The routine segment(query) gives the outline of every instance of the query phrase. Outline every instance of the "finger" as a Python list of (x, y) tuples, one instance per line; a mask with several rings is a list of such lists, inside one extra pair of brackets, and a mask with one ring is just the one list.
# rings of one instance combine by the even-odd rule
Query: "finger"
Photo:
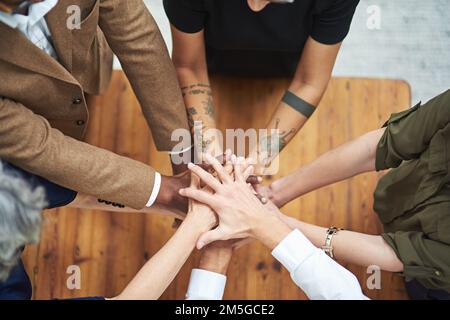
[(234, 166), (236, 164), (237, 160), (237, 159), (236, 155), (232, 154), (231, 157), (231, 162)]
[(256, 193), (256, 197), (260, 200), (261, 203), (265, 205), (266, 204), (268, 203), (268, 199), (267, 198), (263, 196), (258, 193)]
[(225, 153), (225, 167), (224, 165), (226, 172), (230, 175), (231, 175), (233, 171), (233, 167), (231, 161), (231, 157), (232, 153), (230, 149), (227, 149)]
[(210, 174), (200, 167), (192, 163), (189, 163), (188, 166), (189, 170), (190, 170), (196, 174), (203, 182), (214, 190), (217, 191), (221, 188), (221, 183)]
[(214, 195), (202, 190), (198, 190), (191, 188), (187, 188), (183, 189), (180, 189), (179, 193), (183, 196), (197, 201), (205, 204), (213, 208), (217, 207), (217, 200), (216, 200)]
[(209, 154), (206, 154), (205, 157), (206, 161), (211, 165), (217, 174), (220, 180), (225, 183), (226, 182), (232, 182), (232, 178), (231, 177), (227, 172), (220, 162)]
[(196, 189), (200, 189), (200, 178), (195, 174), (191, 174), (191, 182), (190, 187)]
[[(262, 183), (263, 180), (262, 177), (251, 174), (248, 178), (247, 176), (246, 182), (252, 184), (252, 185), (256, 185)], [(253, 173), (255, 169), (254, 168), (253, 166)]]
[(225, 162), (227, 162), (231, 161), (232, 152), (231, 149), (227, 149), (225, 152)]
[(220, 154), (214, 157), (219, 163), (223, 164), (225, 161), (225, 153), (221, 153), (223, 154)]
[(245, 162), (245, 159), (241, 157), (240, 157), (236, 159), (234, 166), (234, 170), (235, 180), (238, 181), (242, 182), (245, 181), (242, 170), (243, 162)]
[(259, 199), (262, 204), (267, 204), (269, 200), (264, 196), (257, 192), (251, 184), (248, 184), (252, 191), (255, 196)]
[(254, 170), (254, 167), (252, 166), (250, 166), (246, 168), (243, 174), (243, 177), (244, 181), (247, 181), (249, 177), (253, 174)]
[(200, 250), (213, 242), (223, 240), (227, 240), (220, 227), (217, 227), (217, 228), (202, 234), (199, 238), (197, 242), (197, 248)]

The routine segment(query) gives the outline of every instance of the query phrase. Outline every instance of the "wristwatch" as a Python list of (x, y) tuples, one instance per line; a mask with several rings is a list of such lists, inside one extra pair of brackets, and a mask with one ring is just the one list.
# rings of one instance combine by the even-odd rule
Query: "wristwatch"
[(331, 227), (327, 230), (326, 235), (327, 235), (326, 238), (325, 245), (322, 246), (322, 250), (333, 259), (335, 259), (333, 251), (333, 247), (331, 244), (333, 236), (343, 229), (340, 229), (335, 227)]

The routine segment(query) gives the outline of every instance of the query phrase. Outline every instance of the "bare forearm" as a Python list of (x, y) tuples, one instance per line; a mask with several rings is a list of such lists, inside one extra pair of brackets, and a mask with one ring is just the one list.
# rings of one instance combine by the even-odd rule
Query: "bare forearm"
[[(317, 42), (310, 37), (306, 43), (294, 77), (288, 89), (289, 91), (314, 108), (318, 106), (325, 92), (331, 77), (332, 71), (338, 52), (340, 48), (340, 44), (332, 45), (324, 45)], [(307, 117), (282, 101), (278, 106), (267, 127), (269, 129), (278, 129), (279, 152), (290, 142), (307, 121)], [(272, 156), (269, 161), (276, 157), (275, 152), (272, 152)]]
[[(290, 106), (283, 102), (280, 102), (266, 127), (267, 132), (265, 137), (260, 139), (259, 150), (253, 150), (250, 154), (252, 158), (257, 159), (260, 164), (268, 164), (275, 159), (278, 155), (295, 136), (298, 131), (303, 127), (307, 120), (305, 116), (294, 109)], [(291, 88), (289, 90), (306, 101), (314, 101), (314, 107), (320, 100), (321, 94), (305, 85)]]
[[(202, 143), (202, 149), (207, 152), (214, 154), (217, 152), (220, 154), (218, 147), (219, 141), (217, 135), (211, 129), (216, 129), (212, 92), (207, 75), (202, 72), (197, 72), (188, 68), (177, 68), (177, 72), (180, 83), (182, 87), (182, 91), (191, 130), (194, 135), (194, 130), (200, 130), (204, 135)], [(201, 123), (201, 128), (197, 127)]]
[[(292, 140), (297, 132), (301, 129), (308, 119), (302, 114), (297, 111), (290, 106), (281, 101), (267, 126), (267, 130), (274, 129), (278, 129), (280, 137), (280, 151)], [(301, 82), (295, 81), (289, 86), (289, 91), (308, 103), (312, 106), (317, 107), (322, 97), (326, 87), (324, 88), (320, 88)]]
[[(381, 236), (370, 235), (354, 232), (342, 230), (335, 235), (332, 240), (333, 251), (336, 258), (345, 263), (351, 263), (367, 267), (373, 265), (377, 265), (383, 270), (394, 272), (401, 272), (403, 269), (403, 265), (389, 245), (385, 242)], [(321, 227), (305, 223), (297, 220), (293, 218), (284, 216), (282, 220), (286, 222), (291, 228), (298, 229), (317, 247), (321, 247), (325, 244), (326, 236), (326, 228)]]
[(166, 245), (149, 260), (125, 289), (116, 299), (129, 300), (131, 299), (136, 300), (144, 299), (149, 300), (154, 300), (159, 298), (173, 280), (195, 247), (196, 242), (199, 236), (210, 228), (202, 219), (187, 217), (175, 234), (166, 244)]
[(385, 129), (380, 129), (371, 132), (360, 137), (333, 150), (326, 153), (307, 165), (298, 169), (293, 173), (274, 182), (271, 186), (278, 203), (286, 203), (300, 196), (317, 189), (339, 181), (341, 181), (362, 173), (375, 170), (375, 161), (377, 145)]

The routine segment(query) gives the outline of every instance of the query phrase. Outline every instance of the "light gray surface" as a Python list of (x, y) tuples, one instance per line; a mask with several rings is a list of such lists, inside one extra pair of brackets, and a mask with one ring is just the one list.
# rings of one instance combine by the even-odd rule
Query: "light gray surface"
[[(450, 88), (450, 0), (362, 0), (355, 15), (350, 33), (343, 45), (334, 72), (335, 76), (349, 76), (404, 79), (411, 85), (413, 96), (413, 102), (420, 100), (424, 102), (438, 94)], [(145, 0), (159, 25), (170, 50), (171, 50), (171, 41), (169, 25), (162, 6), (162, 0)], [(366, 12), (371, 5), (375, 5), (380, 8), (381, 18), (381, 28), (377, 30), (370, 30), (367, 26), (367, 20), (372, 16)]]

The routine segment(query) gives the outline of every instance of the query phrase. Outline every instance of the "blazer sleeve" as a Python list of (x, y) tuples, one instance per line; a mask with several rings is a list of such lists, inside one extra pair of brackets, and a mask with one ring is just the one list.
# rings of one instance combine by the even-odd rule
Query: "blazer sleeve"
[[(174, 68), (158, 26), (142, 0), (100, 0), (100, 9), (99, 24), (106, 38), (109, 45), (120, 61), (123, 69), (127, 76), (141, 105), (144, 114), (151, 130), (157, 148), (161, 151), (170, 151), (179, 141), (171, 141), (171, 133), (177, 129), (185, 129), (189, 132), (187, 117), (183, 99)], [(187, 141), (185, 147), (191, 145)]]
[(5, 98), (0, 98), (0, 158), (10, 162), (27, 171), (45, 178), (64, 187), (100, 198), (120, 203), (135, 209), (142, 209), (146, 204), (153, 188), (154, 178), (154, 169), (140, 162), (120, 156), (106, 150), (79, 141), (65, 135), (58, 130), (51, 127), (46, 119), (36, 114), (21, 104)]

